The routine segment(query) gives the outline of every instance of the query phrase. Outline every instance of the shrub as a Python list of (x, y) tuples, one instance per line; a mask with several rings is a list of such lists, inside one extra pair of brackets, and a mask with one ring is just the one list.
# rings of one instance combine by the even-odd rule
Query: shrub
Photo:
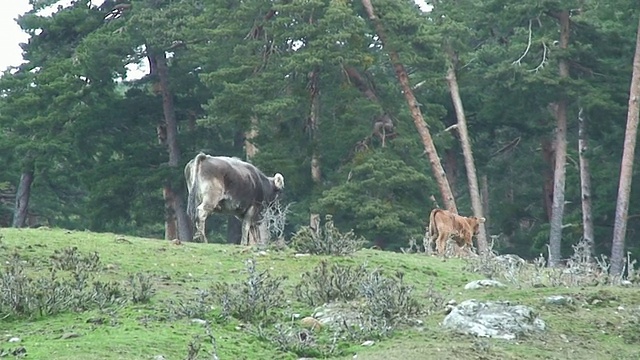
[(255, 261), (250, 259), (246, 261), (246, 265), (248, 276), (245, 282), (239, 283), (225, 283), (223, 282), (216, 284), (212, 290), (212, 295), (217, 303), (221, 305), (222, 317), (225, 318), (231, 317), (248, 322), (258, 320), (265, 321), (269, 321), (274, 310), (281, 308), (285, 302), (285, 294), (283, 290), (283, 283), (286, 277), (274, 277), (266, 270), (262, 271), (258, 271), (255, 265)]
[(327, 255), (342, 256), (351, 254), (361, 249), (367, 241), (363, 237), (356, 236), (352, 229), (346, 233), (342, 233), (335, 227), (332, 219), (332, 215), (326, 215), (323, 228), (313, 229), (308, 226), (301, 227), (294, 235), (291, 240), (293, 248), (298, 252), (322, 255)]
[(396, 328), (400, 324), (409, 322), (414, 316), (418, 315), (420, 311), (420, 307), (417, 301), (412, 295), (413, 287), (409, 286), (404, 283), (404, 274), (400, 271), (390, 277), (385, 277), (381, 271), (374, 271), (365, 278), (361, 286), (361, 293), (364, 299), (363, 315), (365, 320), (364, 327), (381, 336), (386, 336)]
[(144, 275), (138, 273), (135, 277), (139, 280), (128, 288), (117, 282), (100, 280), (96, 276), (95, 270), (100, 268), (99, 256), (96, 252), (87, 256), (79, 254), (75, 248), (68, 248), (62, 251), (56, 251), (50, 258), (51, 263), (46, 276), (34, 276), (27, 272), (26, 261), (22, 260), (18, 253), (13, 253), (0, 271), (0, 318), (29, 318), (35, 316), (51, 315), (67, 311), (83, 311), (95, 307), (102, 309), (115, 305), (121, 305), (127, 301), (125, 294), (132, 294), (132, 301), (147, 301), (152, 296), (151, 283), (141, 279), (146, 279)]
[(185, 301), (179, 300), (170, 300), (167, 307), (170, 317), (175, 318), (192, 318), (205, 319), (210, 313), (212, 309), (212, 297), (210, 292), (206, 290), (198, 290), (195, 297)]
[(54, 254), (50, 256), (50, 262), (53, 269), (66, 271), (81, 270), (86, 270), (93, 271), (99, 269), (100, 259), (97, 252), (93, 252), (87, 255), (80, 254), (77, 247), (68, 247), (61, 250), (54, 250)]
[(367, 271), (364, 265), (353, 266), (345, 265), (340, 265), (335, 263), (329, 264), (326, 260), (322, 260), (313, 270), (302, 274), (300, 283), (296, 285), (294, 292), (297, 299), (310, 305), (316, 305), (336, 300), (342, 300), (347, 301), (355, 299), (360, 293), (359, 284), (364, 280), (367, 275)]
[(128, 291), (129, 299), (134, 303), (148, 303), (155, 292), (153, 285), (152, 278), (142, 273), (136, 273), (129, 276), (128, 283)]

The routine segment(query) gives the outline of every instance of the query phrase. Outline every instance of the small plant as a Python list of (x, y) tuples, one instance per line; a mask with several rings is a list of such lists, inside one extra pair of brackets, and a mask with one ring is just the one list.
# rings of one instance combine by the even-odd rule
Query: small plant
[(413, 288), (404, 283), (404, 274), (398, 271), (393, 277), (384, 277), (381, 271), (374, 271), (364, 280), (361, 286), (361, 292), (365, 302), (365, 314), (373, 318), (381, 319), (386, 323), (393, 327), (408, 320), (412, 317), (418, 315), (420, 307), (417, 301), (412, 295)]
[(248, 329), (256, 338), (271, 343), (280, 351), (293, 353), (302, 358), (326, 358), (343, 354), (338, 347), (338, 341), (340, 337), (340, 332), (336, 331), (329, 335), (325, 332), (319, 332), (306, 329), (293, 322), (289, 324), (276, 323), (273, 327), (265, 328), (261, 326), (253, 326)]
[(361, 283), (367, 275), (367, 271), (364, 265), (354, 266), (334, 264), (329, 264), (326, 260), (322, 260), (312, 271), (303, 273), (299, 284), (297, 284), (294, 291), (297, 299), (313, 306), (337, 300), (349, 301), (355, 299), (359, 294), (359, 287)]
[(294, 235), (291, 241), (294, 249), (299, 252), (321, 255), (329, 255), (340, 256), (349, 255), (361, 249), (367, 241), (363, 238), (358, 236), (351, 230), (346, 233), (342, 233), (335, 227), (332, 219), (332, 215), (326, 215), (323, 228), (313, 229), (308, 226), (301, 227)]
[(254, 260), (246, 260), (246, 265), (248, 276), (245, 282), (232, 284), (228, 283), (217, 283), (212, 290), (212, 294), (217, 303), (221, 305), (222, 317), (224, 318), (233, 317), (240, 320), (247, 321), (263, 320), (268, 321), (274, 310), (282, 307), (285, 301), (285, 295), (283, 289), (283, 283), (286, 277), (273, 277), (267, 270), (257, 271)]
[[(69, 276), (60, 276), (60, 266), (51, 266), (46, 276), (34, 277), (27, 274), (25, 266), (26, 262), (22, 260), (19, 254), (14, 253), (0, 271), (0, 317), (26, 318), (51, 315), (67, 311), (83, 311), (95, 307), (102, 309), (114, 305), (121, 304), (126, 301), (123, 296), (124, 291), (122, 286), (115, 282), (105, 282), (95, 278), (95, 274), (90, 270), (96, 265), (86, 266), (82, 265), (65, 267), (71, 269)], [(97, 259), (97, 255), (91, 256), (87, 259)], [(86, 264), (86, 262), (80, 261), (73, 264)], [(96, 264), (94, 260), (90, 260), (89, 264)]]
[(80, 269), (84, 270), (93, 271), (99, 269), (100, 263), (100, 259), (98, 253), (94, 252), (88, 255), (81, 255), (76, 247), (68, 247), (61, 250), (55, 250), (53, 255), (50, 256), (50, 261), (53, 268), (58, 270), (69, 271)]
[(195, 297), (185, 301), (179, 300), (170, 300), (167, 307), (170, 317), (178, 319), (181, 318), (193, 318), (204, 319), (208, 317), (212, 310), (212, 304), (213, 300), (210, 292), (205, 290), (198, 290)]
[(0, 274), (0, 311), (0, 316), (10, 316), (8, 315), (20, 316), (29, 315), (33, 313), (36, 307), (34, 290), (33, 285), (33, 280), (26, 275), (24, 264), (18, 253), (13, 253), (6, 263)]
[(277, 249), (284, 247), (285, 243), (285, 228), (287, 216), (290, 212), (291, 203), (283, 207), (279, 199), (277, 199), (263, 209), (259, 226), (265, 226), (268, 233), (268, 243), (273, 245)]
[[(202, 351), (202, 341), (200, 336), (196, 336), (188, 343), (188, 351), (185, 360), (196, 360), (200, 359), (200, 354)], [(208, 355), (208, 359), (214, 360), (218, 360), (219, 358), (217, 354), (217, 343), (209, 322), (205, 322), (205, 327), (206, 337), (211, 345), (211, 349)]]
[(621, 336), (627, 344), (640, 344), (640, 308), (634, 308), (636, 309), (631, 309), (623, 321), (620, 327)]
[(134, 303), (145, 303), (149, 302), (155, 291), (153, 287), (153, 283), (151, 277), (142, 273), (135, 273), (137, 274), (130, 275), (128, 281), (128, 289), (130, 300)]

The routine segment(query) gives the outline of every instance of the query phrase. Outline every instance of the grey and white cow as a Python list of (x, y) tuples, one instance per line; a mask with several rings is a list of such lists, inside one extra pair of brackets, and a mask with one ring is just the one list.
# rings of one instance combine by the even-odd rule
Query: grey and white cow
[(196, 231), (194, 238), (201, 237), (206, 243), (205, 222), (208, 216), (213, 213), (226, 214), (232, 214), (242, 221), (242, 245), (249, 244), (250, 234), (252, 239), (258, 239), (260, 235), (256, 227), (262, 209), (275, 201), (284, 186), (284, 178), (280, 173), (276, 173), (273, 177), (269, 177), (252, 164), (233, 157), (219, 156), (211, 156), (200, 152), (195, 158), (189, 161), (184, 170), (188, 191), (187, 213), (195, 223)]

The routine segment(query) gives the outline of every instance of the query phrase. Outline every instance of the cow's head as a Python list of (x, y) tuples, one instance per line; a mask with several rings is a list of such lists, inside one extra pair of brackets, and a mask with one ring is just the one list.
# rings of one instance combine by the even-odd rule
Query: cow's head
[(274, 187), (278, 192), (284, 188), (284, 178), (282, 174), (278, 173), (277, 173), (273, 176), (272, 180)]

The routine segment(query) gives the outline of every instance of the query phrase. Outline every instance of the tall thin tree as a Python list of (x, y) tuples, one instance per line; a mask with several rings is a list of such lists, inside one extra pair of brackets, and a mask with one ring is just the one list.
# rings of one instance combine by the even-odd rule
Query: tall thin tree
[[(567, 100), (564, 96), (552, 106), (556, 120), (555, 137), (554, 143), (555, 147), (555, 162), (554, 175), (553, 198), (551, 213), (549, 243), (549, 266), (556, 266), (560, 263), (561, 255), (562, 225), (565, 201), (565, 190), (567, 143), (566, 135), (567, 129)], [(560, 27), (560, 36), (559, 47), (563, 50), (567, 50), (570, 36), (570, 27), (569, 10), (566, 9), (551, 15), (558, 20)], [(560, 78), (569, 78), (569, 66), (568, 61), (564, 58), (559, 59), (559, 74)]]
[(578, 115), (578, 139), (579, 161), (581, 188), (581, 197), (583, 228), (583, 238), (589, 248), (590, 253), (594, 254), (594, 235), (592, 213), (591, 186), (591, 175), (589, 163), (586, 153), (588, 150), (588, 138), (586, 132), (586, 121), (583, 108), (580, 108)]
[(624, 267), (624, 253), (628, 211), (629, 207), (629, 197), (633, 172), (634, 155), (636, 143), (639, 118), (639, 106), (638, 102), (640, 94), (640, 21), (639, 19), (636, 41), (635, 53), (633, 63), (633, 67), (631, 83), (629, 94), (627, 120), (619, 183), (613, 234), (611, 260), (610, 274), (616, 276), (622, 275)]
[(385, 29), (380, 19), (376, 15), (371, 0), (361, 0), (369, 19), (373, 24), (377, 34), (386, 51), (388, 54), (408, 105), (416, 128), (422, 141), (425, 151), (430, 163), (437, 184), (441, 193), (445, 208), (453, 212), (457, 213), (457, 209), (454, 197), (430, 133), (427, 127), (417, 101), (412, 90), (406, 70), (400, 60), (399, 54), (390, 46)]
[[(457, 58), (452, 49), (446, 49), (449, 57), (448, 68), (446, 78), (456, 115), (457, 119), (457, 129), (462, 147), (466, 170), (473, 213), (475, 217), (483, 217), (483, 207), (481, 202), (476, 169), (468, 133), (467, 123), (462, 100), (460, 96), (456, 72)], [(487, 242), (485, 226), (484, 222), (480, 223), (479, 230), (477, 237), (478, 251), (481, 254), (487, 251)]]

